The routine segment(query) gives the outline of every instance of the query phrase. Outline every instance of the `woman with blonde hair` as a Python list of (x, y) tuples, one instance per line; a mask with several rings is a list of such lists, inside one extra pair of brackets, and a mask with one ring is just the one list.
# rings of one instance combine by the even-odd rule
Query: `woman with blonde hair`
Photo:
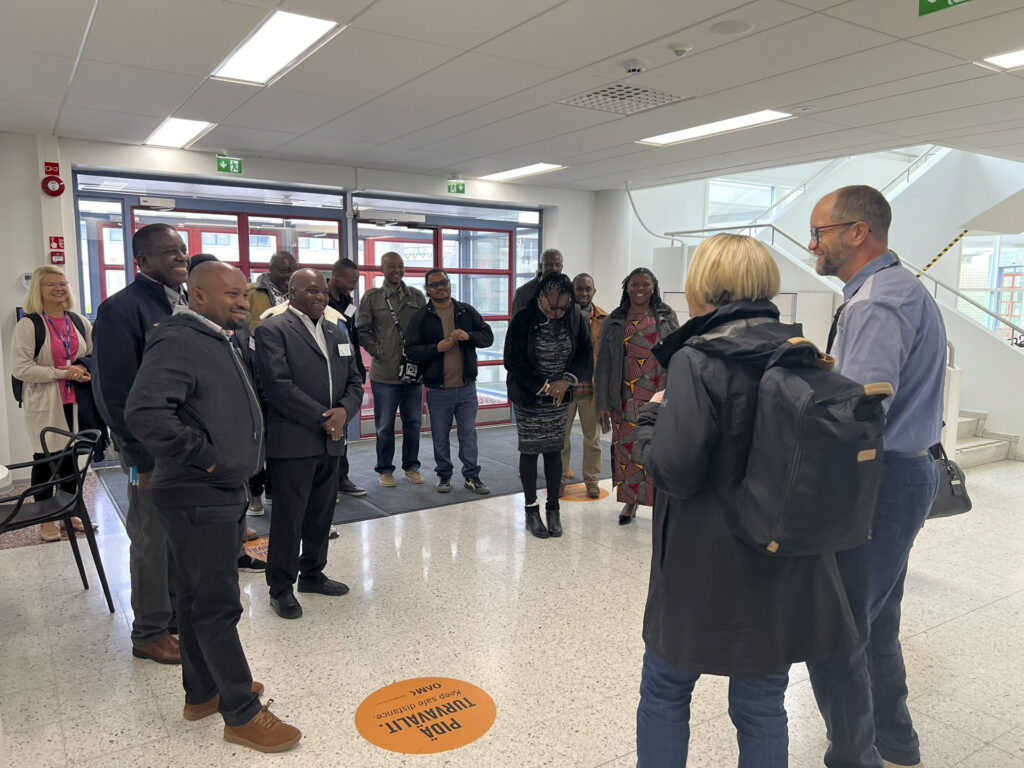
[[(78, 361), (92, 352), (92, 327), (87, 319), (71, 312), (73, 297), (64, 271), (58, 267), (47, 265), (34, 270), (24, 306), (25, 316), (16, 324), (11, 348), (11, 368), (13, 376), (23, 382), (23, 407), (25, 423), (34, 450), (33, 459), (44, 458), (40, 435), (41, 430), (50, 426), (77, 432), (77, 412), (75, 384), (89, 382), (91, 377), (87, 368)], [(40, 536), (43, 541), (56, 541), (60, 539), (58, 524), (51, 522), (40, 525)], [(50, 468), (44, 464), (33, 467), (31, 481), (34, 486), (50, 478)], [(36, 350), (37, 329), (41, 326), (43, 333), (41, 346)], [(54, 441), (48, 448), (56, 451), (64, 447), (62, 441)], [(72, 467), (60, 467), (61, 476), (70, 476)], [(82, 530), (82, 521), (77, 517), (72, 520), (76, 530)], [(53, 491), (36, 495), (37, 501), (49, 498)], [(76, 489), (73, 480), (63, 489), (73, 493)]]
[(652, 562), (643, 633), (646, 646), (637, 719), (638, 768), (680, 768), (686, 765), (689, 734), (689, 706), (693, 687), (702, 673), (729, 677), (729, 713), (737, 731), (740, 768), (786, 768), (788, 735), (784, 698), (791, 663), (823, 657), (854, 644), (856, 631), (834, 555), (771, 558), (736, 539), (726, 521), (726, 511), (737, 502), (736, 492), (744, 473), (752, 436), (759, 380), (769, 358), (788, 338), (802, 335), (800, 326), (779, 323), (779, 312), (770, 299), (779, 292), (780, 274), (773, 258), (757, 239), (721, 233), (701, 243), (692, 257), (684, 291), (692, 319), (654, 350), (668, 370), (668, 386), (641, 410), (638, 440), (644, 465), (655, 486)]

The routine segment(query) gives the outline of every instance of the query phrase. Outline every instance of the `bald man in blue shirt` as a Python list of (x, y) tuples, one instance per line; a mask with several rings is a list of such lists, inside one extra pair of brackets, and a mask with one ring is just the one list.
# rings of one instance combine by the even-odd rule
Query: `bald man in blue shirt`
[(946, 356), (946, 334), (938, 306), (913, 273), (904, 268), (887, 244), (892, 210), (882, 194), (869, 186), (842, 187), (821, 199), (812, 211), (809, 250), (816, 255), (818, 274), (838, 276), (844, 283), (844, 304), (837, 313), (830, 338), (840, 373), (860, 383), (889, 381), (895, 394), (884, 402), (888, 419), (884, 435), (883, 476), (875, 510), (872, 540), (857, 548), (837, 553), (837, 560), (861, 639), (854, 650), (809, 663), (810, 679), (831, 740), (824, 762), (828, 768), (882, 768), (920, 765), (920, 746), (907, 706), (906, 674), (899, 637), (900, 608), (911, 547), (928, 514), (937, 489), (938, 475), (930, 450), (939, 441)]

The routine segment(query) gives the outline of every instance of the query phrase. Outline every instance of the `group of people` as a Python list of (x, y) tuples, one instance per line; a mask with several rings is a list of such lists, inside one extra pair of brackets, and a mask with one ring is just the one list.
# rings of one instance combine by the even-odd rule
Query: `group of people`
[[(623, 279), (619, 306), (607, 313), (593, 303), (597, 288), (591, 275), (563, 276), (561, 252), (545, 250), (537, 276), (516, 292), (504, 348), (508, 396), (515, 413), (527, 531), (541, 539), (562, 536), (559, 501), (569, 477), (570, 429), (577, 413), (583, 429), (583, 481), (588, 497), (600, 496), (601, 431), (610, 431), (613, 476), (623, 525), (633, 521), (638, 505), (653, 505), (653, 545), (637, 735), (638, 768), (686, 765), (691, 690), (701, 673), (729, 676), (729, 711), (737, 730), (741, 768), (786, 766), (788, 741), (784, 698), (790, 664), (806, 660), (830, 743), (824, 758), (827, 768), (875, 768), (919, 765), (920, 749), (907, 706), (906, 677), (899, 640), (900, 605), (910, 550), (935, 495), (938, 480), (929, 450), (938, 442), (945, 363), (945, 329), (933, 300), (887, 247), (891, 211), (882, 194), (869, 187), (845, 187), (821, 199), (811, 215), (811, 243), (819, 273), (843, 280), (845, 301), (832, 324), (839, 372), (857, 382), (889, 381), (896, 392), (888, 401), (883, 474), (870, 541), (852, 550), (805, 557), (769, 557), (735, 538), (726, 522), (750, 446), (758, 382), (766, 354), (801, 329), (781, 323), (772, 299), (779, 290), (779, 269), (763, 245), (748, 236), (721, 234), (702, 242), (690, 261), (685, 294), (691, 319), (682, 328), (649, 269), (636, 268)], [(236, 629), (241, 612), (238, 579), (248, 514), (261, 513), (263, 492), (274, 495), (266, 576), (273, 610), (284, 619), (303, 615), (294, 591), (341, 597), (349, 588), (324, 573), (336, 494), (365, 495), (348, 477), (346, 431), (362, 404), (366, 349), (377, 436), (375, 468), (381, 488), (395, 487), (396, 411), (402, 418), (401, 468), (408, 483), (423, 484), (418, 453), (424, 385), (430, 421), (438, 493), (452, 492), (451, 428), (455, 423), (464, 489), (485, 495), (476, 441), (478, 350), (493, 345), (493, 331), (473, 306), (453, 299), (451, 279), (442, 268), (424, 274), (424, 293), (404, 281), (404, 260), (394, 251), (382, 257), (383, 285), (353, 299), (360, 267), (345, 258), (334, 265), (330, 280), (280, 251), (253, 285), (237, 269), (210, 256), (189, 257), (180, 235), (168, 224), (152, 224), (137, 231), (131, 246), (140, 271), (135, 281), (100, 304), (94, 327), (73, 312), (67, 280), (57, 267), (37, 268), (12, 348), (13, 373), (25, 382), (26, 424), (35, 441), (42, 426), (78, 427), (76, 388), (89, 385), (128, 473), (133, 655), (182, 667), (186, 720), (222, 713), (225, 739), (263, 751), (286, 750), (302, 737), (260, 702), (265, 686), (253, 680)], [(538, 457), (542, 457), (546, 499), (543, 519), (538, 498)], [(42, 345), (35, 336), (39, 317), (45, 325)]]

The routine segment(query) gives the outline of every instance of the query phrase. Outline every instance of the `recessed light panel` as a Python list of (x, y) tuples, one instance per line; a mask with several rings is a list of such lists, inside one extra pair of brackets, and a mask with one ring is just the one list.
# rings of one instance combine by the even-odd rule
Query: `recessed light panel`
[(505, 181), (557, 170), (564, 168), (565, 166), (555, 164), (543, 163), (538, 163), (531, 165), (522, 167), (480, 177), (479, 180), (496, 181)]
[(983, 60), (1004, 70), (1012, 70), (1024, 67), (1024, 48), (1017, 51), (986, 58)]
[(214, 127), (214, 123), (170, 117), (165, 120), (144, 143), (146, 145), (177, 148), (184, 148), (190, 145)]
[(336, 34), (342, 30), (335, 21), (320, 19), (282, 11), (276, 11), (242, 43), (212, 75), (216, 78), (261, 85), (267, 84), (280, 74), (299, 62), (315, 50), (315, 45), (326, 41), (325, 37), (332, 31)]
[(665, 146), (684, 142), (719, 134), (731, 132), (755, 126), (791, 119), (793, 116), (787, 113), (770, 110), (765, 110), (758, 112), (655, 136), (639, 140), (637, 143), (659, 146)]

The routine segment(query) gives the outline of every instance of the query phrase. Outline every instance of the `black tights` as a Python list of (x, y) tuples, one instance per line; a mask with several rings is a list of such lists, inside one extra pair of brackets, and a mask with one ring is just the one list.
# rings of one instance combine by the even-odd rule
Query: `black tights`
[[(542, 454), (547, 492), (546, 509), (558, 509), (558, 502), (562, 470), (561, 451), (555, 451)], [(520, 453), (519, 469), (527, 507), (537, 503), (537, 491), (538, 469), (537, 460), (538, 454), (532, 454)]]

